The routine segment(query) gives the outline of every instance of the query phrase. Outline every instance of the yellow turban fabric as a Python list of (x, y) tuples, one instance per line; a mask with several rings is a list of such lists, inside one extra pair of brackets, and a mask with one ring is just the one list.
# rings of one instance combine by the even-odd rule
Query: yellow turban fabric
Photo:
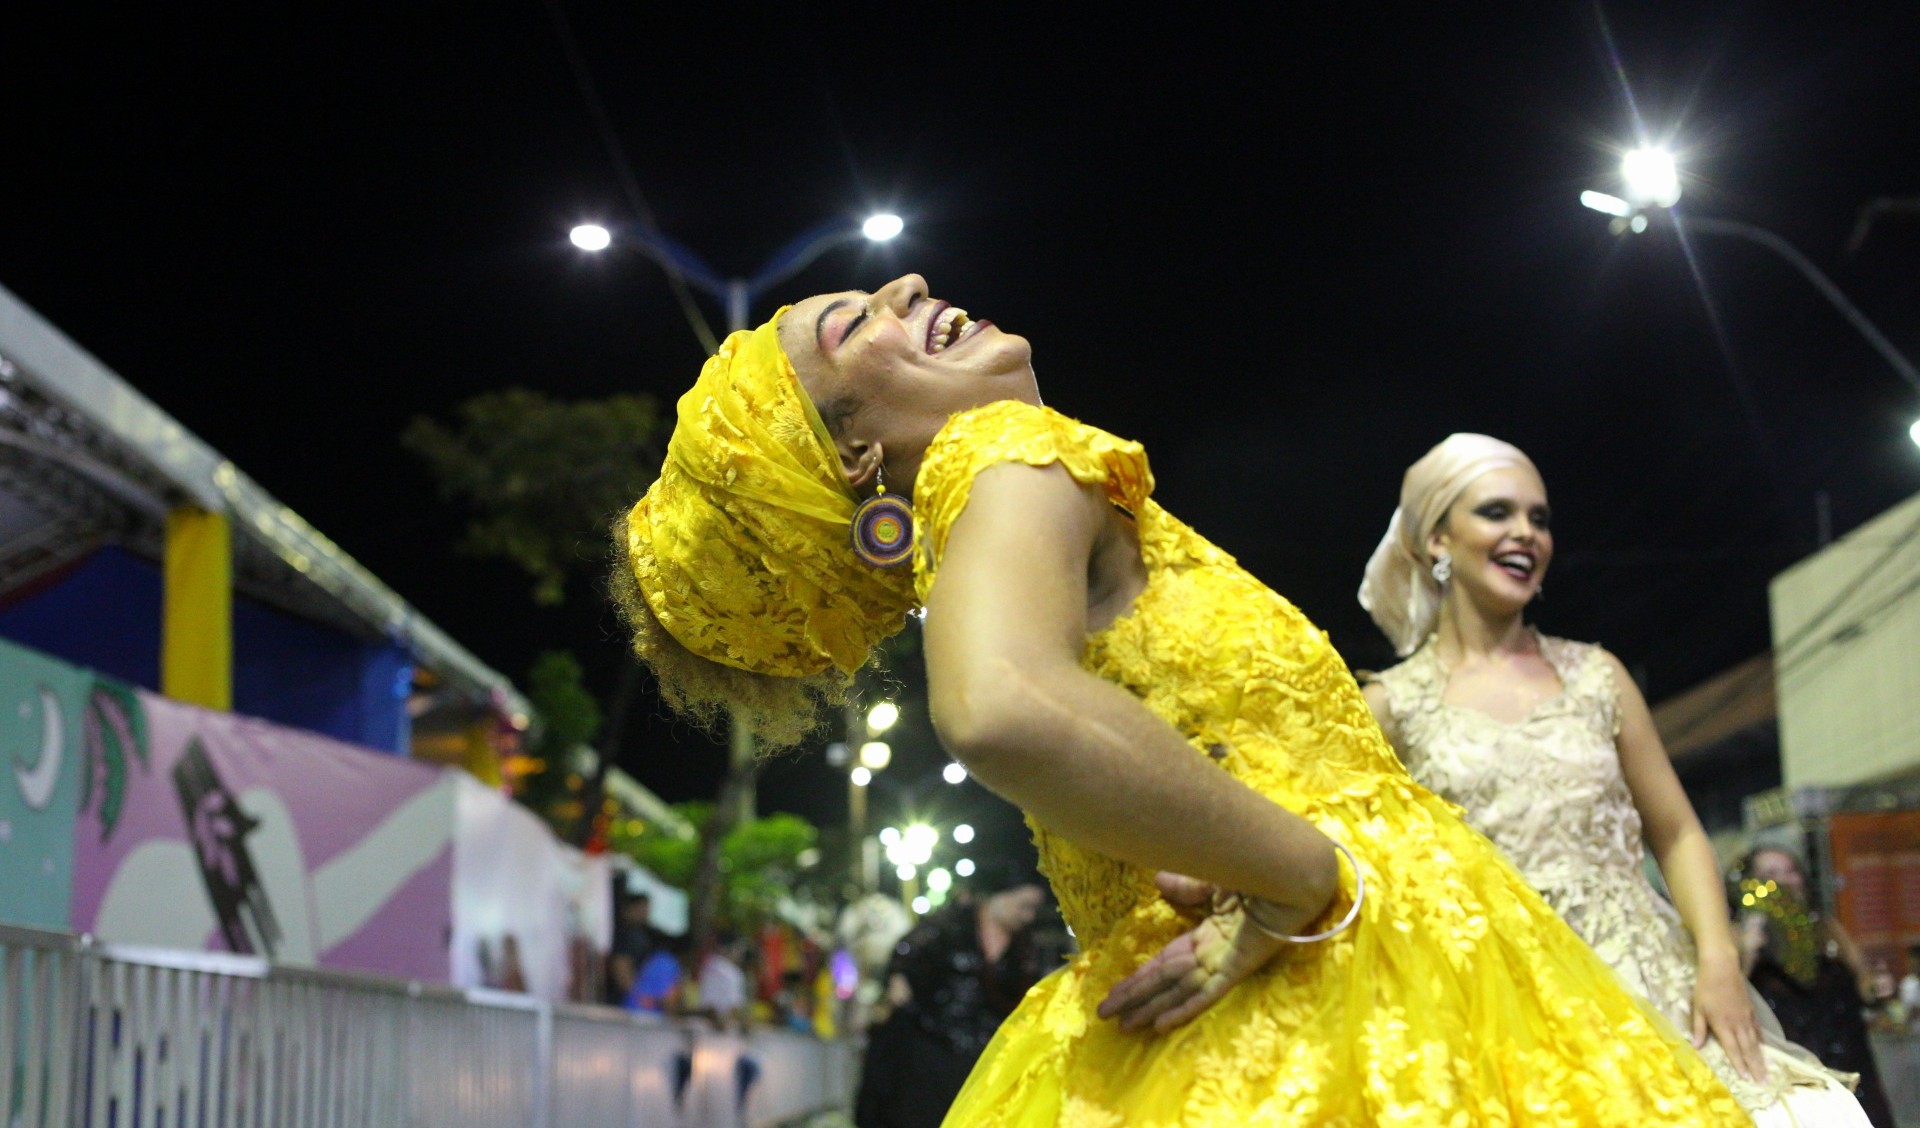
[(627, 516), (628, 549), (640, 590), (657, 620), (686, 648), (701, 657), (755, 673), (794, 677), (819, 673), (833, 666), (848, 674), (860, 668), (874, 645), (900, 629), (913, 602), (911, 571), (870, 568), (851, 552), (849, 530), (856, 502), (824, 425), (779, 344), (775, 328), (785, 308), (757, 329), (730, 334), (677, 406), (677, 420), (660, 476)]
[(1439, 443), (1405, 472), (1398, 508), (1394, 511), (1386, 533), (1368, 563), (1357, 598), (1402, 657), (1412, 654), (1436, 627), (1443, 592), (1432, 576), (1426, 546), (1427, 539), (1472, 480), (1500, 468), (1523, 468), (1537, 472), (1529, 458), (1513, 445), (1481, 434), (1456, 433)]

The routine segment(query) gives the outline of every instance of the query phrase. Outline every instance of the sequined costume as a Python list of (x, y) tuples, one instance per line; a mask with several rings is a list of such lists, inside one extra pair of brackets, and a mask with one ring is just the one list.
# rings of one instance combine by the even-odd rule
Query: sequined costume
[[(914, 497), (923, 548), (915, 570), (922, 599), (935, 581), (942, 548), (979, 472), (1002, 461), (1061, 465), (1135, 518), (1149, 579), (1129, 613), (1086, 641), (1084, 668), (1131, 691), (1214, 763), (1351, 847), (1367, 877), (1361, 920), (1333, 940), (1289, 951), (1188, 1025), (1165, 1034), (1123, 1031), (1094, 1013), (1109, 988), (1191, 925), (1160, 898), (1147, 871), (1099, 855), (1034, 826), (1042, 862), (1082, 952), (1031, 991), (986, 1050), (945, 1122), (958, 1128), (1053, 1125), (1081, 1128), (1156, 1128), (1175, 1125), (1735, 1125), (1749, 1122), (1731, 1096), (1665, 1021), (1637, 1002), (1482, 837), (1403, 771), (1329, 639), (1296, 609), (1150, 500), (1152, 480), (1142, 448), (1044, 409), (1004, 402), (954, 416), (926, 451)], [(1351, 904), (1354, 876), (1345, 866), (1331, 915)]]
[[(1540, 636), (1540, 652), (1558, 675), (1563, 690), (1513, 725), (1443, 700), (1449, 673), (1431, 640), (1404, 662), (1378, 676), (1389, 704), (1388, 728), (1413, 778), (1463, 808), (1466, 819), (1498, 845), (1546, 900), (1636, 993), (1652, 1002), (1671, 1023), (1683, 1030), (1689, 1022), (1697, 959), (1693, 942), (1673, 907), (1655, 892), (1645, 874), (1641, 819), (1623, 775), (1615, 742), (1621, 724), (1613, 667), (1598, 646)], [(1738, 1075), (1719, 1043), (1710, 1039), (1702, 1054), (1759, 1124), (1867, 1125), (1864, 1116), (1843, 1082), (1782, 1036), (1764, 1004), (1756, 1000), (1770, 1077), (1760, 1084)]]

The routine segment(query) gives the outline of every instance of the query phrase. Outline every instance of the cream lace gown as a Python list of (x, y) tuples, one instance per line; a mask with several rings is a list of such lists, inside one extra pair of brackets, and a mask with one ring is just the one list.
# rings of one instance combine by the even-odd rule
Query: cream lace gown
[[(1563, 690), (1515, 724), (1442, 700), (1449, 674), (1431, 640), (1403, 663), (1378, 676), (1389, 705), (1388, 731), (1415, 779), (1463, 808), (1466, 820), (1499, 845), (1526, 878), (1631, 988), (1652, 1002), (1679, 1030), (1689, 1030), (1696, 961), (1694, 943), (1671, 905), (1652, 888), (1645, 875), (1641, 820), (1621, 772), (1616, 743), (1620, 713), (1612, 666), (1597, 646), (1542, 636), (1540, 650), (1559, 676)], [(1719, 1045), (1710, 1039), (1702, 1054), (1759, 1125), (1868, 1125), (1845, 1083), (1801, 1048), (1784, 1040), (1765, 1004), (1755, 997), (1769, 1069), (1768, 1081), (1759, 1085), (1738, 1075)]]

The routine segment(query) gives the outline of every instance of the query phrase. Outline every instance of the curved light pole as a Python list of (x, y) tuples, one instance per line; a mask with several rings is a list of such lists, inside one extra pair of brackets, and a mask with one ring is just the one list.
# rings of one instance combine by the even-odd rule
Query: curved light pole
[[(881, 212), (856, 225), (843, 220), (830, 221), (807, 230), (778, 250), (752, 276), (723, 278), (692, 251), (656, 229), (631, 224), (621, 229), (622, 245), (637, 250), (723, 304), (729, 332), (748, 328), (750, 305), (769, 290), (792, 277), (832, 247), (863, 238), (873, 242), (885, 242), (901, 234), (905, 223), (896, 215)], [(597, 253), (614, 245), (614, 231), (601, 224), (583, 224), (571, 230), (569, 239), (584, 252)]]
[[(1685, 216), (1671, 210), (1682, 194), (1673, 155), (1661, 149), (1639, 149), (1625, 155), (1620, 171), (1626, 198), (1595, 191), (1581, 193), (1582, 205), (1615, 217), (1612, 226), (1616, 234), (1641, 233), (1649, 226), (1649, 215), (1666, 215), (1683, 238), (1690, 233), (1726, 236), (1741, 239), (1772, 251), (1803, 275), (1916, 392), (1920, 392), (1920, 369), (1894, 346), (1821, 269), (1783, 238), (1762, 228), (1739, 221)], [(1915, 444), (1920, 446), (1920, 419), (1908, 431)]]
[[(723, 278), (701, 258), (651, 225), (634, 222), (621, 226), (622, 246), (629, 246), (653, 259), (669, 274), (723, 302), (729, 333), (748, 328), (751, 301), (800, 271), (833, 246), (863, 237), (879, 243), (899, 235), (905, 226), (900, 217), (884, 214), (869, 217), (859, 226), (840, 219), (812, 227), (782, 247), (748, 278)], [(729, 725), (729, 773), (721, 792), (721, 808), (703, 831), (700, 870), (695, 876), (694, 934), (704, 940), (711, 922), (710, 914), (716, 897), (718, 871), (711, 862), (718, 857), (718, 841), (737, 820), (754, 817), (756, 779), (753, 736), (736, 714)], [(615, 231), (600, 223), (576, 225), (569, 233), (570, 241), (583, 252), (599, 253), (615, 246)], [(688, 315), (704, 346), (712, 350), (711, 333), (697, 309), (688, 301)], [(871, 778), (871, 770), (863, 766), (855, 769)], [(853, 790), (864, 793), (864, 786), (855, 781)]]

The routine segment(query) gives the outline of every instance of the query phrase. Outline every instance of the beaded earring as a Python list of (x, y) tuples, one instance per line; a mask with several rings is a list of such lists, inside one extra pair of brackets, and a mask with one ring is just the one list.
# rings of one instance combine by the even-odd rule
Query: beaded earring
[(1441, 552), (1435, 559), (1431, 568), (1431, 573), (1435, 582), (1443, 586), (1449, 582), (1452, 572), (1452, 565), (1450, 555)]
[(909, 561), (913, 552), (914, 533), (912, 508), (904, 497), (886, 492), (883, 469), (876, 474), (877, 485), (876, 494), (860, 503), (853, 514), (850, 533), (852, 549), (858, 557), (870, 565), (879, 568), (895, 568)]

